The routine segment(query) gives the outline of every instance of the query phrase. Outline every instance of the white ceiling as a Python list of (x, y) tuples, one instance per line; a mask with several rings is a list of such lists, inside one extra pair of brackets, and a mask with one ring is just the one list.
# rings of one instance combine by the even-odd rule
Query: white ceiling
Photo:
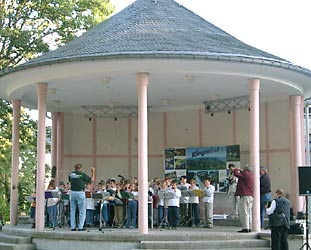
[[(282, 68), (261, 65), (233, 62), (181, 59), (183, 60), (171, 59), (140, 59), (114, 60), (105, 60), (72, 62), (36, 67), (11, 73), (0, 78), (0, 97), (4, 99), (21, 99), (23, 106), (37, 109), (36, 83), (43, 82), (48, 84), (48, 88), (56, 91), (49, 91), (47, 99), (47, 110), (63, 112), (85, 112), (80, 106), (89, 105), (104, 105), (127, 106), (137, 106), (137, 87), (136, 72), (149, 72), (148, 99), (148, 105), (154, 110), (181, 108), (196, 106), (201, 106), (204, 101), (236, 97), (248, 95), (248, 80), (252, 78), (261, 78), (260, 98), (261, 102), (279, 99), (287, 98), (291, 95), (310, 95), (310, 77), (301, 73)], [(59, 101), (59, 106), (55, 105), (55, 101)], [(109, 83), (105, 82), (110, 79)]]

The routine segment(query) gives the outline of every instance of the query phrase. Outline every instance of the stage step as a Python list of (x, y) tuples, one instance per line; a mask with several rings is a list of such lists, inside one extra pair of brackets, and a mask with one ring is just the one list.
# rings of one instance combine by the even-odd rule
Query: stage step
[(3, 250), (34, 250), (36, 249), (34, 244), (31, 243), (31, 238), (29, 237), (24, 237), (7, 235), (2, 233), (0, 233), (0, 249)]
[[(271, 250), (271, 248), (269, 247), (256, 247), (254, 248), (225, 248), (225, 250), (241, 250), (245, 249), (246, 250), (246, 249), (253, 250)], [(206, 248), (204, 249), (199, 249), (202, 250), (221, 250), (224, 248)], [(141, 248), (137, 249), (137, 248), (133, 249), (130, 250), (142, 250)], [(164, 250), (162, 249), (151, 249), (154, 250)], [(164, 249), (167, 250), (176, 250), (174, 249)], [(190, 250), (188, 249), (178, 249), (181, 250)]]
[(34, 250), (36, 249), (34, 245), (35, 244), (14, 244), (4, 243), (0, 243), (0, 249), (3, 250)]
[[(227, 250), (244, 250), (242, 249), (247, 250), (245, 249), (254, 250), (271, 250), (271, 248), (269, 247), (256, 247), (252, 248), (226, 248), (224, 249)], [(221, 250), (225, 248), (204, 248), (206, 249), (199, 249), (202, 250)], [(142, 248), (132, 248), (134, 249), (130, 249), (133, 250), (142, 250)], [(157, 249), (151, 249), (154, 250), (164, 250), (159, 248)], [(167, 250), (176, 250), (174, 249), (164, 249)], [(178, 249), (181, 250), (190, 250), (188, 249)]]
[(216, 240), (184, 241), (142, 241), (140, 248), (143, 249), (153, 249), (151, 250), (158, 249), (179, 249), (177, 250), (186, 249), (225, 249), (232, 249), (233, 245), (234, 247), (233, 249), (260, 249), (269, 249), (270, 243), (268, 240), (252, 239), (246, 239), (242, 240)]

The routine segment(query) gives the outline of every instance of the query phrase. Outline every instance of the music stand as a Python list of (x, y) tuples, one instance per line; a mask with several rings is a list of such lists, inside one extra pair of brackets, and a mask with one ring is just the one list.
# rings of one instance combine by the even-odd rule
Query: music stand
[(123, 202), (118, 198), (114, 197), (114, 201), (113, 199), (115, 205), (123, 205)]
[(26, 199), (28, 203), (32, 203), (35, 202), (35, 197), (33, 196), (27, 196)]
[(307, 247), (307, 250), (309, 249), (310, 250), (311, 250), (311, 248), (308, 241), (309, 237), (308, 239), (309, 235), (308, 237), (309, 233), (309, 227), (308, 223), (309, 225), (308, 214), (308, 196), (310, 195), (305, 195), (306, 203), (306, 242), (298, 249), (300, 250), (304, 249), (305, 245)]
[(176, 198), (176, 195), (172, 192), (167, 191), (169, 190), (159, 190), (158, 193), (159, 198), (164, 199), (171, 199)]
[(122, 224), (122, 227), (125, 227), (126, 225), (128, 214), (127, 215), (128, 210), (127, 212), (128, 206), (128, 198), (129, 200), (131, 196), (130, 195), (131, 193), (132, 197), (134, 197), (132, 193), (122, 190), (120, 190), (121, 198), (122, 196), (123, 203), (125, 206), (125, 213)]
[(158, 190), (158, 197), (161, 199), (165, 199), (165, 192), (167, 191), (163, 190)]
[[(184, 197), (200, 197), (204, 196), (204, 190), (196, 189), (192, 190), (186, 190), (181, 192)], [(190, 212), (189, 214), (189, 218), (186, 223), (186, 225), (190, 225), (189, 223), (191, 222), (192, 225), (193, 221), (193, 203), (188, 203), (189, 207), (188, 211)]]
[(194, 196), (202, 197), (205, 196), (205, 191), (200, 189), (194, 189), (193, 192)]
[(59, 198), (59, 195), (57, 191), (45, 191), (45, 199), (52, 198)]
[(193, 191), (194, 190), (183, 190), (182, 192), (181, 190), (181, 195), (184, 197), (194, 197), (195, 195)]
[(100, 192), (96, 193), (94, 192), (92, 193), (91, 194), (91, 198), (95, 199), (93, 200), (98, 200), (100, 202), (99, 207), (100, 212), (99, 227), (99, 231), (102, 231), (102, 206), (103, 200), (108, 198), (109, 196), (110, 198), (110, 193), (108, 192)]
[[(62, 202), (62, 209), (60, 206), (59, 209), (60, 227), (62, 227), (62, 216), (64, 216), (64, 225), (67, 225), (68, 221), (68, 217), (67, 219), (65, 215), (66, 214), (65, 209), (65, 204), (64, 200), (69, 201), (70, 197), (68, 196), (70, 195), (65, 192), (64, 192), (60, 194), (61, 204)], [(68, 211), (66, 208), (67, 214), (68, 216)], [(63, 211), (63, 215), (62, 213)]]
[[(170, 199), (169, 197), (175, 198), (173, 196), (173, 193), (169, 194), (167, 193), (170, 193), (166, 190), (158, 190), (158, 195), (159, 199), (163, 199), (165, 200)], [(160, 226), (161, 224), (164, 229), (164, 222), (166, 226), (167, 224), (168, 226), (167, 216), (167, 212), (164, 206), (163, 220), (162, 218), (162, 221), (160, 222)]]

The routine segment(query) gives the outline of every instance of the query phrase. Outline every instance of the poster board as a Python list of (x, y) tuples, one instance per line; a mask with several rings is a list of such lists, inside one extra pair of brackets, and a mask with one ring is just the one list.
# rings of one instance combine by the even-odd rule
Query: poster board
[(239, 167), (240, 165), (240, 145), (229, 145), (227, 146), (196, 147), (187, 147), (166, 148), (164, 151), (164, 162), (165, 176), (170, 176), (174, 179), (179, 180), (179, 176), (186, 175), (188, 180), (195, 179), (199, 188), (203, 188), (205, 179), (210, 178), (217, 191), (222, 192), (227, 192), (227, 183), (226, 179), (228, 175), (228, 167), (229, 163), (233, 163)]

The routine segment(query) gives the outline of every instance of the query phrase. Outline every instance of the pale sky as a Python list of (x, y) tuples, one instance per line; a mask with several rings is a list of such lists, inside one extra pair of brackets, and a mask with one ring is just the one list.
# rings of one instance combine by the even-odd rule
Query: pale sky
[[(174, 0), (176, 1), (216, 26), (222, 29), (240, 40), (252, 46), (272, 54), (280, 57), (293, 63), (311, 70), (311, 0), (215, 0)], [(111, 0), (118, 12), (136, 0)]]

